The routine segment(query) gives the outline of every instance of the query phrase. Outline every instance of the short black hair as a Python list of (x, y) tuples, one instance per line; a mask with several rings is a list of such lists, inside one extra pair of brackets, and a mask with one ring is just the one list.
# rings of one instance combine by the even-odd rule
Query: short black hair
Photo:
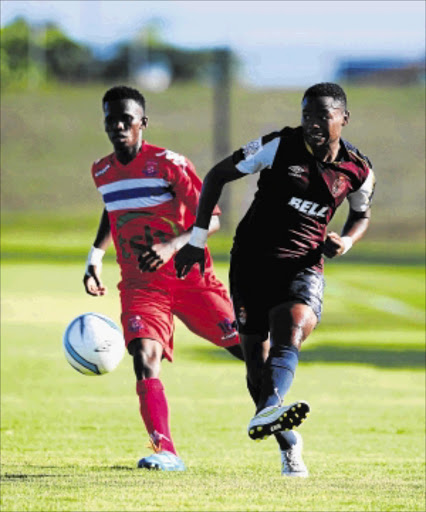
[(107, 102), (129, 99), (133, 100), (141, 106), (145, 113), (145, 108), (146, 102), (144, 97), (138, 90), (124, 85), (116, 86), (111, 88), (107, 91), (103, 97), (102, 102), (103, 107)]
[(335, 83), (327, 82), (323, 82), (314, 85), (310, 87), (305, 91), (302, 101), (307, 97), (331, 97), (342, 104), (345, 110), (347, 109), (347, 99), (346, 94), (341, 86)]

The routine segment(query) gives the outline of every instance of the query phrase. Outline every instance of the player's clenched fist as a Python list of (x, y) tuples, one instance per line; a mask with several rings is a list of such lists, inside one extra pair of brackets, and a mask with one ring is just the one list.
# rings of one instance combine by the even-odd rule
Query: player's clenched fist
[(197, 263), (200, 265), (200, 271), (201, 275), (204, 275), (205, 265), (205, 250), (191, 245), (192, 244), (186, 244), (176, 253), (175, 258), (175, 266), (178, 279), (179, 278), (184, 278), (190, 271), (193, 266)]
[(331, 258), (342, 255), (345, 251), (345, 240), (336, 233), (334, 232), (329, 232), (324, 243), (323, 252), (326, 257)]

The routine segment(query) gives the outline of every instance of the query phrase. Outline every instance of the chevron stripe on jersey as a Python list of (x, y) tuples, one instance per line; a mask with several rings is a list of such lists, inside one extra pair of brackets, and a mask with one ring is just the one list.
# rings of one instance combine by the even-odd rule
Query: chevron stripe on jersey
[(173, 195), (170, 190), (170, 184), (166, 181), (162, 179), (148, 178), (142, 179), (133, 179), (121, 180), (100, 186), (98, 189), (102, 195), (108, 212), (119, 210), (129, 209), (146, 208), (161, 205), (173, 199)]

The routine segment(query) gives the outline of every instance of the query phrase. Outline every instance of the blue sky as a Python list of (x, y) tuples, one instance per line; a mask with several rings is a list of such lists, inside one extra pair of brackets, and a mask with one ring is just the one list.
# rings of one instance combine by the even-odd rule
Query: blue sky
[(242, 80), (255, 86), (305, 86), (315, 81), (331, 79), (337, 62), (341, 57), (403, 57), (420, 60), (425, 55), (425, 1), (372, 1), (366, 0), (346, 1), (205, 1), (147, 1), (95, 1), (60, 0), (26, 1), (1, 0), (1, 26), (5, 25), (15, 17), (21, 15), (34, 22), (53, 20), (60, 24), (67, 34), (76, 40), (98, 46), (109, 45), (132, 38), (150, 19), (159, 18), (163, 38), (173, 44), (186, 47), (229, 46), (238, 54), (244, 63)]

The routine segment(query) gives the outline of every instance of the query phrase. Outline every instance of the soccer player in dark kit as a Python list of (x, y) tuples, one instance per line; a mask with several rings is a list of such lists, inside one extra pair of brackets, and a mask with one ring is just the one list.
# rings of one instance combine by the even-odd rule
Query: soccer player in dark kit
[[(189, 241), (174, 257), (177, 276), (183, 279), (197, 262), (203, 272), (208, 227), (212, 212), (226, 183), (259, 171), (258, 189), (250, 207), (237, 228), (231, 253), (230, 288), (246, 364), (248, 389), (256, 407), (256, 414), (248, 424), (248, 435), (256, 441), (274, 434), (280, 446), (283, 475), (305, 477), (309, 474), (302, 458), (302, 437), (292, 428), (300, 426), (311, 409), (305, 400), (285, 405), (284, 400), (294, 378), (302, 343), (319, 323), (321, 316), (324, 284), (323, 271), (324, 255), (330, 259), (345, 254), (366, 232), (370, 218), (370, 207), (375, 181), (371, 163), (357, 148), (341, 138), (342, 129), (349, 123), (346, 94), (338, 84), (320, 83), (308, 88), (303, 96), (301, 126), (271, 133), (251, 142), (213, 167), (205, 177), (198, 207), (196, 222)], [(341, 234), (327, 231), (327, 227), (337, 208), (347, 197), (349, 204), (349, 213)]]
[[(171, 435), (168, 404), (160, 376), (162, 358), (172, 361), (173, 351), (174, 316), (178, 317), (193, 332), (215, 344), (226, 349), (237, 358), (243, 359), (231, 301), (225, 287), (216, 277), (209, 253), (206, 258), (206, 272), (202, 277), (196, 268), (184, 282), (177, 278), (172, 259), (175, 252), (189, 240), (202, 183), (192, 163), (184, 156), (148, 143), (143, 138), (143, 131), (149, 122), (145, 112), (145, 98), (138, 90), (124, 86), (117, 86), (107, 91), (102, 100), (105, 130), (114, 148), (113, 153), (95, 162), (92, 167), (92, 176), (105, 204), (95, 241), (89, 253), (84, 278), (86, 292), (94, 296), (103, 296), (107, 291), (101, 280), (102, 257), (113, 239), (121, 272), (119, 287), (122, 309), (121, 317), (126, 345), (133, 359), (141, 415), (155, 453), (140, 460), (137, 467), (170, 471), (185, 471), (185, 465), (178, 455)], [(219, 227), (218, 215), (221, 211), (215, 207), (208, 233), (214, 233)]]

